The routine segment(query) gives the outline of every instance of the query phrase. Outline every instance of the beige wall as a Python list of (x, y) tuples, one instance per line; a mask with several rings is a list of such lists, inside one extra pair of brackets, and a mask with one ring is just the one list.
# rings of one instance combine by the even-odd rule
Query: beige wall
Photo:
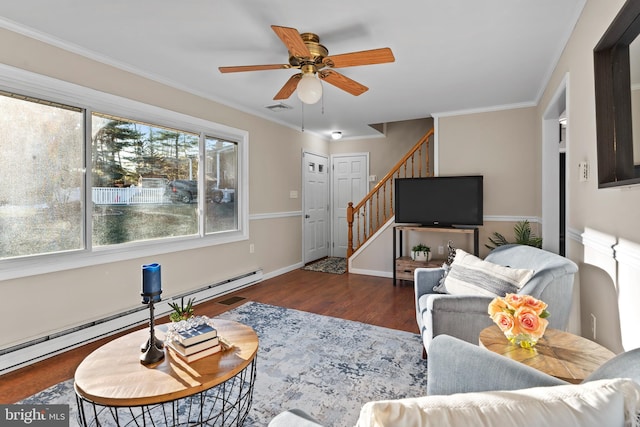
[[(308, 133), (303, 133), (238, 111), (197, 96), (114, 68), (5, 30), (0, 30), (0, 63), (12, 66), (215, 122), (248, 131), (249, 135), (249, 215), (261, 214), (259, 218), (250, 221), (249, 240), (240, 242), (53, 273), (11, 280), (0, 281), (0, 292), (5, 319), (21, 319), (19, 328), (9, 322), (3, 322), (0, 328), (0, 348), (8, 347), (30, 339), (139, 307), (140, 266), (151, 261), (162, 264), (164, 297), (183, 293), (260, 268), (267, 274), (292, 268), (302, 263), (302, 220), (299, 214), (302, 208), (302, 199), (289, 199), (289, 190), (297, 190), (301, 195), (301, 156), (303, 149), (328, 155), (328, 142)], [(249, 243), (255, 244), (255, 253), (249, 254)], [(268, 214), (289, 213), (282, 218)]]
[[(562, 81), (568, 76), (567, 83), (568, 139), (567, 143), (568, 169), (569, 212), (568, 227), (587, 238), (581, 242), (569, 241), (571, 257), (580, 265), (580, 289), (583, 335), (591, 338), (591, 313), (597, 317), (597, 341), (616, 351), (640, 346), (640, 338), (637, 333), (637, 325), (640, 321), (637, 303), (640, 274), (637, 269), (638, 261), (630, 263), (622, 255), (635, 250), (619, 244), (625, 241), (640, 242), (640, 229), (638, 222), (640, 207), (640, 188), (626, 189), (597, 189), (597, 170), (593, 49), (623, 5), (624, 0), (588, 0), (581, 17), (577, 24), (545, 91), (537, 111), (537, 123), (541, 122), (543, 116)], [(591, 165), (591, 180), (579, 183), (577, 173), (572, 172), (572, 167), (583, 160)]]
[(597, 170), (593, 49), (623, 4), (623, 0), (589, 0), (544, 94), (538, 110), (539, 121), (563, 78), (568, 74), (568, 153), (570, 165), (583, 161), (588, 161), (592, 171), (592, 178), (586, 183), (578, 182), (577, 174), (569, 174), (571, 216), (569, 225), (578, 230), (583, 230), (588, 227), (616, 236), (625, 237), (640, 242), (640, 227), (636, 226), (640, 204), (640, 188), (635, 190), (608, 189), (598, 190), (597, 185)]
[[(379, 182), (397, 163), (433, 126), (433, 118), (420, 119), (396, 122), (386, 124), (386, 135), (376, 138), (348, 139), (333, 141), (329, 143), (330, 154), (356, 153), (369, 152), (370, 175), (376, 175)], [(375, 186), (378, 182), (370, 182), (370, 189)], [(431, 143), (431, 159), (433, 147)]]
[(540, 133), (539, 124), (536, 120), (536, 108), (525, 108), (439, 118), (437, 135), (439, 175), (479, 174), (484, 176), (484, 215), (531, 216), (540, 215)]

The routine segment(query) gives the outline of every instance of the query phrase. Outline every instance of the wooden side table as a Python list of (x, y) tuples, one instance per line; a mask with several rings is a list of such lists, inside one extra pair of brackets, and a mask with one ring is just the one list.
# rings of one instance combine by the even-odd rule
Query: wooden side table
[[(153, 365), (140, 364), (140, 345), (149, 337), (148, 329), (139, 330), (114, 340), (95, 350), (82, 361), (75, 372), (74, 380), (80, 424), (84, 426), (95, 425), (184, 425), (229, 425), (233, 419), (233, 425), (242, 425), (251, 405), (256, 369), (258, 338), (254, 330), (248, 326), (233, 321), (212, 319), (219, 335), (232, 344), (232, 348), (190, 363), (185, 362), (170, 349), (165, 348), (165, 359)], [(159, 339), (164, 339), (163, 326), (158, 326), (155, 333)]]
[(497, 325), (493, 325), (481, 331), (479, 338), (479, 345), (493, 352), (517, 361), (560, 379), (575, 384), (579, 383), (605, 362), (615, 356), (613, 352), (588, 339), (569, 333), (554, 329), (548, 328), (544, 335), (533, 349), (525, 349), (509, 342)]

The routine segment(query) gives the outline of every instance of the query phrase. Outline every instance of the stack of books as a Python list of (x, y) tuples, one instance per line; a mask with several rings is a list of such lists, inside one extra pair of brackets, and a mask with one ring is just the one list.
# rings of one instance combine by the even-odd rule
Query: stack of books
[(187, 362), (192, 362), (199, 359), (219, 352), (222, 348), (216, 329), (208, 324), (200, 324), (202, 325), (182, 331), (177, 331), (174, 338), (167, 344), (173, 349), (175, 354)]

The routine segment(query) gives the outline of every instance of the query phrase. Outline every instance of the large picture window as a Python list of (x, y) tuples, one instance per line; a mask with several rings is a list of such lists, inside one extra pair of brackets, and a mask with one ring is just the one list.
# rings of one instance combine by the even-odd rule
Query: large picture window
[(199, 135), (191, 133), (94, 113), (92, 117), (92, 183), (93, 223), (92, 240), (94, 247), (176, 236), (198, 235), (198, 171)]
[[(56, 269), (63, 258), (68, 266), (99, 263), (99, 256), (111, 254), (107, 261), (205, 246), (246, 238), (246, 197), (242, 190), (246, 172), (246, 132), (165, 110), (81, 88), (82, 95), (72, 94), (71, 99), (91, 99), (91, 107), (58, 102), (60, 89), (56, 88), (51, 98), (0, 89), (0, 254), (0, 263), (19, 272), (21, 264), (31, 266), (41, 257)], [(46, 92), (51, 83), (43, 77), (42, 91)]]

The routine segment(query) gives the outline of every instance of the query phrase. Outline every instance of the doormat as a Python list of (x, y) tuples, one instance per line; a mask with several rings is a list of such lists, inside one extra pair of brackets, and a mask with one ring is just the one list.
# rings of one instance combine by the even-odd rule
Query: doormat
[(327, 257), (312, 263), (303, 267), (303, 270), (336, 274), (341, 274), (345, 273), (347, 268), (346, 258), (334, 257)]

